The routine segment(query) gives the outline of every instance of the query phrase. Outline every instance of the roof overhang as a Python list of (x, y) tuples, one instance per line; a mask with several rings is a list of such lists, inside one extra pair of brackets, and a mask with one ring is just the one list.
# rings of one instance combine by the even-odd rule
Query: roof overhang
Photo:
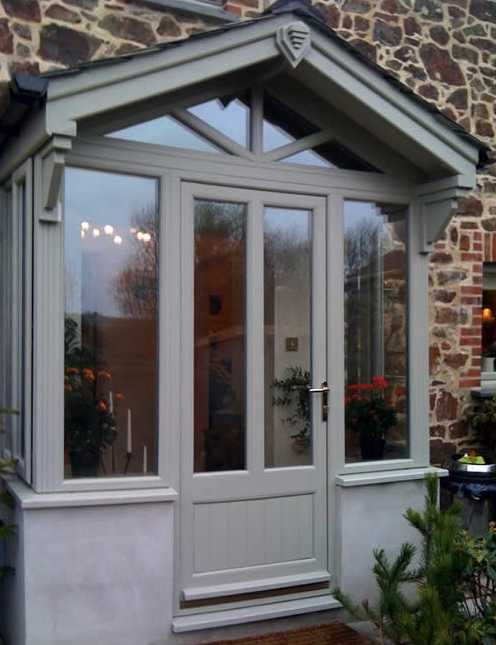
[(58, 140), (76, 137), (81, 123), (145, 103), (160, 101), (163, 96), (186, 91), (190, 88), (237, 74), (250, 83), (260, 80), (245, 72), (252, 70), (282, 70), (327, 103), (331, 110), (342, 113), (367, 130), (386, 147), (418, 169), (425, 183), (450, 178), (453, 199), (460, 195), (455, 191), (474, 189), (477, 169), (485, 156), (485, 146), (399, 83), (395, 82), (382, 70), (363, 59), (351, 47), (311, 14), (293, 9), (240, 23), (109, 61), (97, 61), (69, 70), (46, 76), (46, 100), (43, 108), (31, 116), (22, 129), (14, 145), (6, 146), (0, 161), (0, 181), (17, 164), (53, 137)]

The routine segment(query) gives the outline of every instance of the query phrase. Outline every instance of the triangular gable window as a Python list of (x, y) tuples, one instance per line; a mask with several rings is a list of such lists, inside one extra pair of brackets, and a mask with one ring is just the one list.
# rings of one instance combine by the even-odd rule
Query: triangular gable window
[(268, 92), (265, 92), (263, 102), (263, 148), (265, 152), (268, 152), (303, 138), (311, 134), (318, 132), (319, 128), (309, 122), (303, 117), (275, 98), (271, 96)]
[(219, 148), (211, 142), (177, 120), (170, 116), (164, 116), (149, 121), (143, 122), (133, 126), (117, 131), (108, 134), (107, 136), (114, 138), (143, 143), (168, 146), (204, 152), (219, 152)]
[(241, 99), (230, 97), (213, 100), (188, 108), (188, 111), (235, 142), (244, 147), (249, 148), (250, 109), (248, 99)]
[[(106, 136), (138, 142), (212, 153), (225, 153), (250, 160), (302, 165), (324, 169), (339, 169), (378, 172), (372, 165), (355, 154), (341, 142), (336, 140), (332, 125), (328, 128), (311, 122), (304, 116), (268, 91), (254, 90), (240, 94), (211, 99), (197, 104), (174, 108), (170, 114), (110, 133)], [(250, 133), (254, 133), (259, 140), (251, 141)]]

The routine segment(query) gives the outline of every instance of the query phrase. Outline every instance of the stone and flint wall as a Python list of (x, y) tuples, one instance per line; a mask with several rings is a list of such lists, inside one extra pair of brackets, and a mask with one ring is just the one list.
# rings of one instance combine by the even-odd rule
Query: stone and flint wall
[[(315, 3), (326, 15), (328, 24), (369, 58), (382, 66), (473, 134), (494, 146), (496, 118), (496, 0), (328, 0)], [(496, 261), (496, 168), (494, 164), (480, 173), (478, 191), (463, 200), (443, 240), (439, 242), (433, 255), (430, 279), (431, 309), (431, 389), (430, 393), (432, 452), (433, 461), (438, 461), (472, 439), (464, 418), (470, 403), (470, 389), (479, 385), (481, 358), (481, 299), (483, 262)], [(18, 69), (36, 73), (73, 65), (85, 60), (114, 56), (161, 42), (184, 38), (198, 31), (215, 28), (219, 24), (216, 20), (164, 8), (149, 0), (0, 0), (0, 89)], [(270, 4), (265, 0), (225, 0), (223, 7), (243, 19), (255, 17)]]

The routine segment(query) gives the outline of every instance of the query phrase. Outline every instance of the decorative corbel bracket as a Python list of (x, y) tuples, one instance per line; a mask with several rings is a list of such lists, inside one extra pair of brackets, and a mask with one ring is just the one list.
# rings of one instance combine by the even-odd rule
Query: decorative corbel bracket
[(54, 136), (38, 155), (38, 162), (41, 167), (41, 196), (42, 202), (40, 206), (38, 217), (39, 221), (54, 223), (61, 222), (62, 218), (60, 196), (66, 158), (72, 147), (72, 142), (70, 138)]
[(279, 48), (294, 69), (304, 59), (309, 52), (311, 47), (311, 38), (310, 29), (303, 21), (298, 21), (281, 26), (278, 30), (276, 36), (276, 41)]
[(427, 254), (434, 250), (434, 244), (439, 240), (454, 214), (459, 199), (474, 188), (473, 183), (467, 178), (460, 175), (422, 185), (417, 188), (417, 203), (419, 208), (420, 226), (420, 253)]

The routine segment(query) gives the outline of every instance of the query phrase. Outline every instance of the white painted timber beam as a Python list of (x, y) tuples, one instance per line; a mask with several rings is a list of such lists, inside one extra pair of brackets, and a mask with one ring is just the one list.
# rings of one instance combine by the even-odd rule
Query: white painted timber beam
[(60, 195), (64, 172), (66, 156), (70, 151), (72, 146), (72, 142), (70, 138), (56, 136), (52, 138), (41, 152), (40, 157), (42, 169), (42, 203), (38, 218), (40, 222), (61, 222)]

